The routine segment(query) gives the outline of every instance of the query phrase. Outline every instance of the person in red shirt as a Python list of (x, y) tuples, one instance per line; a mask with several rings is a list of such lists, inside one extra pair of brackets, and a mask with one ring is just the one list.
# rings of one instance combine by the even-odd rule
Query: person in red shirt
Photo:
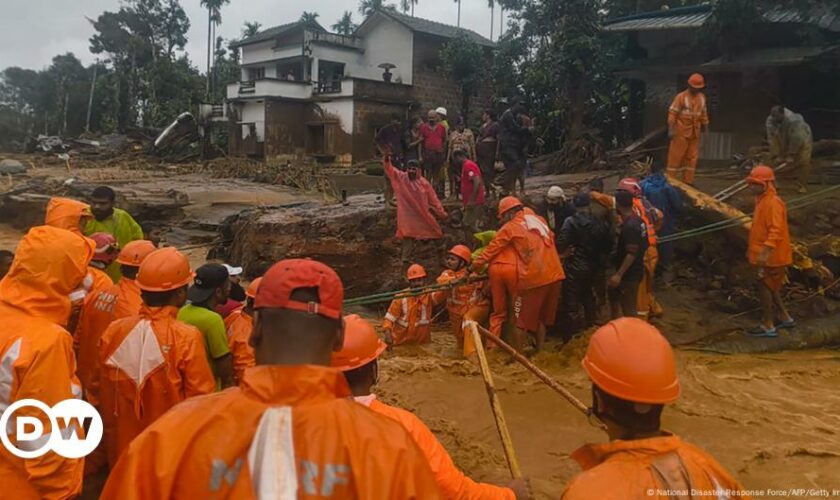
[(485, 199), (485, 191), (481, 171), (478, 165), (473, 161), (469, 159), (466, 151), (460, 149), (453, 152), (454, 167), (459, 168), (461, 172), (460, 185), (461, 197), (463, 201), (463, 208), (464, 212), (463, 223), (471, 233), (477, 231), (477, 223), (482, 213), (483, 206)]
[(447, 138), (447, 131), (444, 125), (440, 123), (440, 118), (434, 110), (430, 110), (428, 114), (428, 123), (423, 123), (420, 127), (419, 131), (423, 140), (422, 145), (423, 166), (424, 174), (430, 181), (435, 188), (439, 196), (444, 196), (444, 183), (441, 177), (441, 169), (445, 160), (445, 153)]

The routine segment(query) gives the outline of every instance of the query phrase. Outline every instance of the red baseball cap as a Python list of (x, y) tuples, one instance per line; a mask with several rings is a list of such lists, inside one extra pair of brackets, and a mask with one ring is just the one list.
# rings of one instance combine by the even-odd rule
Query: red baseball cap
[[(279, 308), (311, 313), (334, 319), (340, 319), (342, 315), (342, 306), (344, 298), (343, 285), (340, 278), (332, 268), (318, 261), (307, 259), (287, 259), (278, 262), (272, 266), (264, 276), (255, 297), (254, 309)], [(296, 289), (317, 287), (319, 302), (311, 302), (307, 303), (291, 300), (291, 295)]]

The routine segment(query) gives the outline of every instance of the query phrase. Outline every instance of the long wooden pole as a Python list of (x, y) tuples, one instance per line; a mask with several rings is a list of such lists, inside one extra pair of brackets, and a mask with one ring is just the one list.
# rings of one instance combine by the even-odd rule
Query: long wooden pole
[(489, 398), (497, 429), (498, 430), (511, 475), (514, 479), (522, 477), (520, 466), (514, 450), (511, 437), (505, 420), (504, 415), (495, 387), (489, 365), (487, 361), (478, 329), (478, 325), (473, 321), (466, 322), (472, 335), (479, 361), (480, 370), (484, 379), (485, 385)]
[(490, 340), (500, 347), (512, 357), (535, 375), (544, 383), (557, 392), (581, 412), (588, 417), (599, 424), (601, 428), (605, 428), (604, 424), (593, 415), (587, 406), (538, 367), (508, 344), (501, 339), (495, 336), (489, 331), (477, 324), (477, 329), (483, 337)]

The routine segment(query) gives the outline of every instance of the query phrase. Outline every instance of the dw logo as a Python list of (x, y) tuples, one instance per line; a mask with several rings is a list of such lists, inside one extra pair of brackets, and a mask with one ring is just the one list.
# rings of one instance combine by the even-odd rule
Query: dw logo
[[(0, 418), (0, 439), (5, 447), (15, 456), (26, 459), (40, 457), (52, 450), (57, 454), (66, 458), (80, 458), (89, 454), (97, 447), (103, 436), (103, 425), (101, 417), (93, 406), (83, 400), (69, 399), (60, 402), (51, 408), (43, 402), (32, 399), (24, 399), (11, 404)], [(42, 420), (32, 408), (39, 410), (48, 417), (52, 431), (46, 435)], [(13, 418), (14, 412), (19, 412), (23, 408), (30, 408), (25, 413)], [(14, 430), (15, 442), (9, 439), (8, 432)], [(83, 430), (87, 427), (87, 433)]]

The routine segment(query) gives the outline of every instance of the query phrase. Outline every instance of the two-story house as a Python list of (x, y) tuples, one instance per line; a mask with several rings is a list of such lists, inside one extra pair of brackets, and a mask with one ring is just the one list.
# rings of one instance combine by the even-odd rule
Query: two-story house
[[(451, 119), (457, 115), (460, 101), (457, 85), (441, 72), (440, 50), (447, 41), (463, 35), (487, 49), (488, 61), (491, 54), (492, 42), (472, 31), (388, 11), (377, 11), (366, 19), (350, 37), (331, 33), (316, 22), (297, 22), (267, 29), (236, 44), (241, 50), (241, 81), (227, 86), (227, 108), (230, 154), (236, 156), (271, 157), (314, 157), (322, 161), (350, 164), (372, 158), (374, 154), (373, 138), (377, 130), (397, 114), (405, 120), (413, 116), (424, 115), (429, 108), (447, 107)], [(478, 104), (489, 99), (489, 90), (478, 95)]]

